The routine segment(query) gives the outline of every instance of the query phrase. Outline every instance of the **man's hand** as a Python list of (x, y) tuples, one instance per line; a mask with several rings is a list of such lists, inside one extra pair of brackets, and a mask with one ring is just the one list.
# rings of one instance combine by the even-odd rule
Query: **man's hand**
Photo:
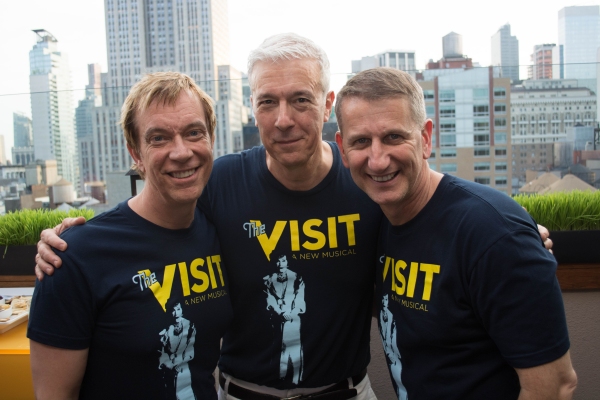
[(35, 258), (36, 262), (35, 273), (39, 281), (44, 279), (45, 274), (50, 275), (54, 274), (54, 268), (59, 268), (62, 263), (61, 259), (56, 255), (52, 249), (53, 247), (62, 251), (66, 250), (67, 246), (66, 242), (60, 239), (59, 235), (67, 229), (73, 226), (84, 224), (86, 220), (84, 217), (79, 217), (75, 218), (65, 218), (62, 223), (53, 228), (43, 230), (40, 236), (40, 240), (37, 245), (38, 253)]
[(538, 230), (543, 242), (546, 249), (550, 251), (550, 253), (553, 253), (552, 250), (553, 243), (549, 236), (550, 236), (548, 229), (543, 226), (538, 224)]

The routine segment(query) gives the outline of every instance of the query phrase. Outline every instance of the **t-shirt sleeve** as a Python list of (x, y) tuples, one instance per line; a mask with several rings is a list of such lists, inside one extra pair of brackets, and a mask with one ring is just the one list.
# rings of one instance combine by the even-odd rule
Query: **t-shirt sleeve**
[(88, 348), (92, 338), (95, 316), (95, 310), (92, 291), (90, 286), (80, 267), (74, 263), (67, 253), (56, 251), (64, 264), (51, 276), (47, 276), (41, 281), (37, 281), (32, 299), (27, 337), (32, 340), (47, 345), (60, 348), (77, 350)]
[(539, 235), (531, 229), (523, 228), (504, 235), (485, 252), (472, 272), (469, 284), (475, 311), (507, 362), (514, 368), (528, 368), (544, 364), (556, 360), (566, 353), (570, 346), (561, 290), (556, 277), (556, 263), (553, 256), (541, 245)]

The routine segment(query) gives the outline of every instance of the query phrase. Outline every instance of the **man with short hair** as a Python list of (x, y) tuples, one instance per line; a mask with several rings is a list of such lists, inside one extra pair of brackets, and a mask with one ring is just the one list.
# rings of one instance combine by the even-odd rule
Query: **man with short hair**
[(427, 163), (432, 147), (432, 121), (426, 118), (423, 94), (417, 82), (408, 73), (388, 68), (378, 68), (356, 74), (338, 93), (336, 111), (339, 127), (336, 140), (342, 151), (343, 163), (349, 167), (354, 180), (381, 208), (385, 215), (380, 231), (376, 282), (381, 314), (380, 324), (383, 342), (390, 340), (382, 319), (387, 310), (397, 322), (396, 344), (402, 361), (402, 368), (389, 368), (400, 399), (404, 398), (397, 383), (402, 381), (409, 399), (570, 399), (577, 382), (570, 360), (568, 334), (560, 289), (555, 274), (556, 262), (541, 244), (534, 222), (519, 205), (503, 193), (482, 185), (432, 171)]

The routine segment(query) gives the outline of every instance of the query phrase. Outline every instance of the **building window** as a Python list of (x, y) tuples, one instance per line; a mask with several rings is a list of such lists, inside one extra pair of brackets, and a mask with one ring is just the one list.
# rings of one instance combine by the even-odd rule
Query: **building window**
[(427, 116), (431, 118), (435, 116), (435, 107), (433, 106), (426, 106), (426, 112)]
[(497, 114), (505, 114), (506, 112), (506, 104), (502, 103), (498, 103), (494, 105), (494, 112)]
[(474, 137), (474, 145), (477, 146), (488, 146), (490, 143), (490, 135), (488, 134), (475, 134)]
[(441, 147), (456, 147), (456, 135), (440, 135), (440, 142)]
[(442, 105), (441, 107), (440, 105), (440, 117), (443, 118), (454, 118), (455, 116), (455, 107), (453, 106), (447, 106)]
[(475, 163), (474, 164), (474, 171), (489, 171), (490, 169), (490, 163), (488, 162), (477, 162)]
[(506, 171), (507, 169), (507, 163), (505, 162), (496, 162), (495, 165), (495, 171)]
[(440, 100), (438, 101), (443, 102), (451, 102), (455, 101), (455, 91), (453, 90), (441, 90), (439, 93)]
[(440, 152), (440, 157), (443, 158), (455, 158), (457, 153), (456, 152), (456, 148), (452, 148), (450, 149), (441, 149)]
[(506, 186), (507, 184), (507, 177), (505, 176), (496, 176), (495, 179), (495, 185), (498, 186)]
[(440, 165), (441, 169), (441, 172), (456, 172), (457, 170), (457, 164), (453, 163), (444, 163)]
[(474, 105), (473, 108), (473, 115), (476, 116), (485, 116), (489, 115), (489, 106), (487, 105)]
[(498, 157), (506, 157), (507, 155), (507, 151), (506, 147), (497, 147), (495, 150), (495, 156)]
[(443, 122), (445, 123), (440, 123), (440, 132), (455, 132), (456, 130), (455, 126), (455, 122)]
[(426, 100), (433, 100), (434, 98), (434, 90), (423, 90), (424, 98)]
[(490, 178), (488, 177), (475, 177), (474, 181), (477, 183), (485, 185), (489, 185), (490, 183)]
[(487, 99), (489, 96), (489, 92), (487, 88), (477, 88), (473, 89), (473, 98), (478, 99), (483, 99), (481, 98)]
[(507, 142), (507, 136), (505, 132), (495, 132), (494, 135), (494, 140), (496, 144), (506, 144)]
[(489, 147), (482, 147), (478, 148), (474, 148), (474, 156), (477, 157), (489, 156), (490, 155), (490, 151)]
[(504, 87), (495, 87), (494, 90), (494, 98), (505, 98), (506, 96), (506, 91)]
[(494, 126), (497, 128), (506, 129), (506, 123), (507, 123), (505, 118), (495, 118), (494, 121)]
[(489, 122), (487, 121), (474, 121), (473, 126), (474, 131), (489, 131)]

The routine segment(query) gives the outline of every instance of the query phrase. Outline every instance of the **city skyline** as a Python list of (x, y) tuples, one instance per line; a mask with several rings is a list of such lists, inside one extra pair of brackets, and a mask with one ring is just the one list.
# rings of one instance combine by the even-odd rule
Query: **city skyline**
[[(511, 24), (511, 33), (518, 38), (522, 78), (527, 77), (526, 66), (535, 44), (558, 43), (558, 11), (564, 7), (575, 5), (597, 5), (599, 1), (581, 1), (576, 4), (566, 1), (548, 1), (543, 6), (510, 0), (490, 13), (488, 5), (472, 1), (441, 2), (437, 0), (421, 4), (411, 4), (409, 8), (388, 0), (372, 0), (367, 8), (356, 2), (345, 2), (343, 6), (310, 0), (300, 3), (288, 1), (257, 0), (250, 3), (242, 0), (228, 0), (231, 50), (231, 65), (244, 72), (248, 53), (270, 35), (287, 31), (292, 31), (311, 38), (325, 49), (331, 59), (332, 87), (336, 91), (345, 82), (346, 74), (350, 73), (352, 60), (390, 50), (406, 50), (416, 52), (416, 67), (421, 70), (430, 58), (436, 60), (442, 57), (442, 37), (453, 30), (463, 36), (465, 54), (484, 67), (490, 64), (491, 54), (490, 38), (503, 24)], [(100, 63), (106, 72), (106, 39), (104, 21), (104, 2), (100, 0), (85, 2), (62, 0), (47, 2), (34, 0), (15, 4), (12, 12), (0, 16), (0, 31), (5, 39), (3, 45), (10, 61), (0, 67), (0, 135), (4, 135), (7, 158), (13, 145), (12, 112), (19, 111), (31, 116), (28, 85), (28, 51), (36, 41), (32, 29), (46, 29), (56, 36), (61, 45), (61, 50), (69, 54), (73, 83), (75, 104), (84, 97), (87, 80), (87, 64)]]

